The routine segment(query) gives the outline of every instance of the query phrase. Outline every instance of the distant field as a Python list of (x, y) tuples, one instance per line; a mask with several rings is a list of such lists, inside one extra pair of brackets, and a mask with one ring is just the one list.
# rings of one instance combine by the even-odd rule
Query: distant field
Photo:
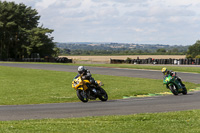
[(110, 61), (110, 59), (124, 59), (124, 60), (128, 58), (135, 59), (137, 59), (139, 56), (139, 59), (145, 59), (149, 58), (158, 59), (168, 59), (170, 58), (175, 59), (179, 59), (187, 57), (184, 55), (125, 55), (123, 56), (58, 56), (61, 57), (66, 57), (70, 59), (73, 59), (75, 61), (84, 61), (99, 62), (109, 63)]

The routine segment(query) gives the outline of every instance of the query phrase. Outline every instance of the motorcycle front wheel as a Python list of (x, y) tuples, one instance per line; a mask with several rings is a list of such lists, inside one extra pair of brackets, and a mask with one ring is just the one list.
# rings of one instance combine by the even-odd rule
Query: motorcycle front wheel
[(99, 99), (102, 101), (107, 101), (108, 100), (108, 96), (106, 91), (102, 88), (100, 88), (100, 92)]
[(169, 88), (174, 95), (178, 95), (178, 92), (175, 85), (170, 85)]
[(85, 91), (81, 90), (77, 90), (77, 97), (83, 102), (88, 102), (88, 98)]

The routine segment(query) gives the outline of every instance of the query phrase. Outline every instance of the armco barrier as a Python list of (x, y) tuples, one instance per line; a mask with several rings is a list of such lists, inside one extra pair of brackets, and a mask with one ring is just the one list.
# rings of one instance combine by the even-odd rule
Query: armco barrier
[(110, 59), (110, 63), (113, 64), (120, 64), (124, 63), (131, 64), (164, 64), (179, 65), (200, 65), (200, 61), (199, 57), (198, 59), (191, 59), (193, 58), (185, 59), (170, 59), (172, 58), (168, 59), (154, 59), (150, 58), (146, 59), (130, 59), (130, 58), (126, 60), (112, 59)]

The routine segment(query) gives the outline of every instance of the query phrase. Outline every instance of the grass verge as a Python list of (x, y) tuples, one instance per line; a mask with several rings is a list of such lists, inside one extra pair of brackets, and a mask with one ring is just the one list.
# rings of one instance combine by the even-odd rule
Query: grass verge
[(112, 116), (90, 117), (77, 118), (59, 119), (52, 119), (34, 120), (12, 121), (0, 121), (0, 132), (22, 132), (20, 133), (27, 132), (36, 132), (49, 133), (53, 132), (58, 133), (81, 133), (85, 132), (90, 133), (143, 133), (195, 133), (200, 132), (200, 127), (199, 129), (200, 121), (200, 110), (193, 110), (189, 111), (173, 112), (163, 113), (137, 114), (133, 115), (119, 116)]
[[(47, 70), (29, 69), (22, 68), (6, 67), (0, 66), (0, 74), (1, 72), (0, 81), (0, 85), (1, 83), (0, 89), (1, 93), (0, 94), (0, 105), (12, 105), (29, 104), (52, 103), (75, 102), (80, 100), (77, 97), (74, 89), (72, 89), (71, 84), (72, 79), (76, 76), (76, 73), (70, 72), (51, 71)], [(169, 91), (162, 84), (162, 80), (149, 79), (137, 78), (125, 77), (109, 76), (103, 75), (93, 74), (93, 76), (96, 80), (98, 79), (102, 81), (105, 85), (103, 88), (108, 92), (109, 99), (122, 99), (123, 97), (127, 97), (139, 95), (146, 95), (150, 93), (157, 93)], [(200, 86), (200, 84), (197, 84), (185, 82), (187, 89), (192, 89), (196, 88)]]

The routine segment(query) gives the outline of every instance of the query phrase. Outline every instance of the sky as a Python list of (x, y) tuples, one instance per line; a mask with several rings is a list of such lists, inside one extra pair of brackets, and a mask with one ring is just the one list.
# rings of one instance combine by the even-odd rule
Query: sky
[(14, 1), (16, 4), (23, 3), (29, 7), (30, 6), (34, 9), (36, 9), (41, 17), (39, 23), (46, 28), (53, 29), (54, 31), (52, 35), (54, 38), (54, 42), (108, 42), (125, 43), (148, 44), (157, 44), (180, 45), (193, 45), (196, 41), (200, 39), (200, 0), (2, 0), (5, 1)]

